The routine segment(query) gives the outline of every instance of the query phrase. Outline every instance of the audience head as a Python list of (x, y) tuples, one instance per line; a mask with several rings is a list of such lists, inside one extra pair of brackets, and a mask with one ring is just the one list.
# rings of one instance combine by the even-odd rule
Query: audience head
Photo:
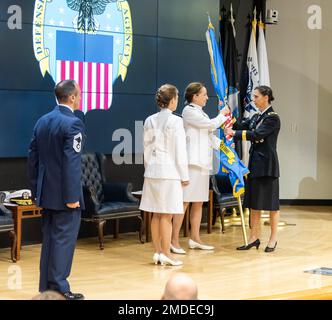
[(170, 278), (166, 284), (164, 293), (161, 299), (164, 300), (198, 300), (198, 289), (196, 283), (189, 276), (184, 273), (174, 273)]
[(33, 297), (32, 300), (66, 300), (63, 295), (55, 291), (49, 290), (47, 290)]

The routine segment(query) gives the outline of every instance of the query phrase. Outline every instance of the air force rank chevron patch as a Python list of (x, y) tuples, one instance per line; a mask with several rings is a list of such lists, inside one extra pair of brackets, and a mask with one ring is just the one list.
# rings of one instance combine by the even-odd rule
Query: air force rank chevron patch
[(82, 144), (82, 135), (83, 134), (79, 133), (78, 134), (74, 136), (73, 143), (73, 148), (77, 153), (81, 152)]

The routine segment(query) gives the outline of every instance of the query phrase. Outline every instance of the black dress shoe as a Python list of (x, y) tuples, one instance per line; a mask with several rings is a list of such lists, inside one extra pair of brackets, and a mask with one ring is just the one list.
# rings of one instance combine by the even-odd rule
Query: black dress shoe
[(247, 245), (244, 245), (240, 247), (237, 247), (237, 250), (248, 250), (252, 248), (252, 247), (256, 247), (257, 251), (260, 245), (260, 241), (258, 238), (257, 240)]
[(274, 247), (272, 248), (267, 246), (264, 251), (268, 253), (271, 252), (275, 251), (277, 244), (277, 242), (276, 242)]
[(84, 296), (82, 294), (78, 293), (73, 293), (69, 291), (69, 292), (64, 293), (63, 296), (64, 296), (66, 300), (84, 300)]

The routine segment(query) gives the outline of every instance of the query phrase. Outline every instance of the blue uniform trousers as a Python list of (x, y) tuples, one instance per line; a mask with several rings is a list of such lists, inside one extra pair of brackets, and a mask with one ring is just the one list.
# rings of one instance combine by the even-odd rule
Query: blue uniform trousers
[(64, 293), (70, 291), (70, 286), (67, 280), (67, 278), (70, 274), (77, 238), (80, 226), (81, 216), (81, 208), (71, 209), (63, 211), (45, 209), (42, 218), (42, 228), (43, 238), (40, 263), (40, 278), (39, 291), (42, 292), (49, 289)]

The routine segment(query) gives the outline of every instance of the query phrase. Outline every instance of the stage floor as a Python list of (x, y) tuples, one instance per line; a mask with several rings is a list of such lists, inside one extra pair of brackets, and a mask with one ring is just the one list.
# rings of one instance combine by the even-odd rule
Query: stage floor
[[(216, 224), (211, 235), (206, 234), (206, 226), (202, 225), (202, 238), (206, 243), (215, 245), (216, 250), (212, 252), (193, 250), (187, 250), (187, 255), (178, 257), (184, 261), (183, 267), (169, 267), (155, 266), (152, 262), (152, 243), (140, 244), (136, 233), (120, 234), (120, 238), (115, 240), (107, 235), (104, 250), (100, 252), (97, 238), (82, 239), (78, 241), (70, 280), (72, 292), (82, 292), (87, 299), (118, 299), (129, 300), (160, 299), (166, 282), (172, 273), (179, 271), (188, 273), (198, 284), (199, 299), (285, 299), (297, 297), (296, 292), (300, 298), (313, 297), (313, 293), (321, 293), (320, 298), (332, 296), (332, 276), (327, 276), (304, 273), (305, 270), (321, 267), (332, 267), (332, 207), (293, 207), (284, 206), (281, 210), (281, 219), (292, 225), (279, 228), (279, 237), (277, 249), (274, 253), (267, 254), (263, 251), (268, 241), (269, 227), (262, 224), (261, 246), (258, 251), (254, 248), (249, 251), (236, 251), (236, 247), (243, 244), (241, 226), (227, 226), (225, 234), (221, 233), (220, 225)], [(39, 261), (40, 245), (23, 246), (21, 253), (21, 260), (15, 264), (9, 261), (9, 249), (0, 249), (0, 299), (29, 299), (38, 293)], [(181, 238), (182, 247), (187, 249), (187, 238)]]

